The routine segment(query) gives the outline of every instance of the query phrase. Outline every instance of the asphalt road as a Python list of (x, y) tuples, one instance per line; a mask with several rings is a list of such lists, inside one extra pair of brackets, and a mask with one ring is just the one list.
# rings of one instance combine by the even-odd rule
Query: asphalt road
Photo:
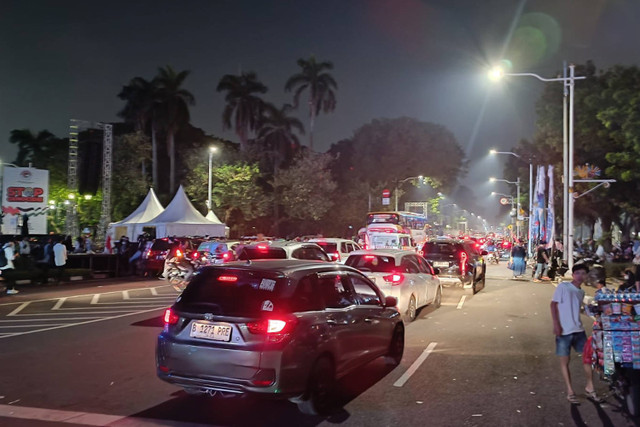
[[(465, 295), (460, 288), (446, 287), (441, 308), (424, 307), (416, 321), (407, 326), (405, 354), (401, 365), (391, 371), (378, 359), (341, 381), (341, 408), (329, 418), (303, 416), (291, 402), (233, 398), (221, 399), (187, 396), (182, 390), (156, 379), (154, 361), (155, 339), (161, 327), (161, 313), (179, 293), (159, 280), (109, 284), (77, 284), (61, 288), (36, 290), (0, 299), (0, 426), (59, 426), (82, 425), (146, 426), (236, 425), (311, 426), (321, 425), (372, 426), (417, 425), (450, 426), (635, 426), (639, 422), (627, 416), (604, 382), (596, 380), (596, 389), (608, 399), (599, 406), (583, 398), (580, 406), (571, 406), (566, 400), (555, 352), (548, 304), (554, 289), (553, 284), (510, 280), (505, 265), (490, 266), (486, 288), (473, 296)], [(572, 360), (575, 390), (583, 390), (584, 382), (579, 357)]]

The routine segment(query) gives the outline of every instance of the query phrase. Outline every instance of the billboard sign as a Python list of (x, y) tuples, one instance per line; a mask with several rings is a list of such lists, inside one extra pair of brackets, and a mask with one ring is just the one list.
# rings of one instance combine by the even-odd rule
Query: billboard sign
[(29, 230), (29, 234), (47, 234), (48, 191), (49, 177), (49, 171), (35, 168), (17, 168), (5, 166), (2, 179), (2, 234), (21, 234), (21, 229), (25, 219)]

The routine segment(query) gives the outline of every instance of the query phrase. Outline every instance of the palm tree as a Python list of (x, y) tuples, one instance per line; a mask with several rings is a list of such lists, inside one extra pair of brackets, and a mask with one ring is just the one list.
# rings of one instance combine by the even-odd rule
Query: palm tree
[(304, 128), (302, 122), (298, 119), (288, 115), (294, 108), (289, 104), (285, 104), (280, 110), (270, 104), (265, 105), (265, 113), (263, 121), (257, 134), (260, 141), (262, 141), (268, 150), (273, 153), (274, 163), (274, 170), (282, 163), (283, 159), (291, 159), (300, 145), (299, 140), (294, 131), (295, 130), (304, 135)]
[(45, 159), (54, 148), (52, 145), (57, 141), (56, 137), (47, 130), (40, 131), (37, 135), (32, 133), (29, 129), (16, 129), (11, 131), (9, 141), (14, 144), (18, 144), (18, 153), (15, 162), (19, 167), (28, 163), (33, 163), (38, 167), (45, 167), (40, 162), (49, 160), (51, 159)]
[(313, 152), (313, 136), (315, 119), (320, 112), (328, 113), (334, 110), (336, 105), (336, 99), (334, 90), (337, 90), (337, 84), (333, 76), (325, 71), (333, 69), (333, 63), (327, 61), (318, 63), (313, 55), (307, 60), (303, 59), (298, 59), (297, 63), (302, 69), (300, 73), (295, 74), (288, 79), (285, 86), (286, 91), (294, 90), (294, 107), (298, 106), (301, 93), (308, 89), (309, 93), (309, 97), (308, 101), (309, 107), (310, 124), (309, 129), (309, 148)]
[(258, 80), (255, 72), (250, 72), (237, 75), (226, 74), (222, 77), (217, 87), (218, 92), (226, 91), (225, 99), (227, 104), (223, 112), (223, 125), (225, 129), (234, 129), (240, 140), (240, 147), (242, 152), (246, 151), (248, 143), (248, 139), (249, 133), (257, 130), (261, 122), (261, 118), (265, 107), (265, 102), (256, 94), (263, 94), (267, 92), (267, 87)]
[[(118, 95), (119, 98), (126, 101), (125, 107), (117, 114), (128, 122), (134, 123), (136, 131), (145, 133), (148, 122), (151, 120), (152, 163), (152, 179), (153, 187), (158, 189), (158, 172), (157, 135), (159, 106), (158, 101), (158, 92), (155, 81), (148, 81), (141, 77), (135, 77), (130, 81), (128, 85), (123, 87), (121, 91)], [(142, 161), (142, 175), (146, 175), (144, 159)]]
[(169, 66), (163, 68), (159, 68), (157, 77), (154, 79), (158, 91), (159, 101), (159, 109), (167, 139), (167, 150), (170, 162), (170, 178), (169, 187), (172, 194), (175, 190), (175, 135), (180, 127), (190, 122), (189, 105), (194, 105), (196, 101), (192, 93), (180, 87), (191, 71), (186, 70), (178, 73)]

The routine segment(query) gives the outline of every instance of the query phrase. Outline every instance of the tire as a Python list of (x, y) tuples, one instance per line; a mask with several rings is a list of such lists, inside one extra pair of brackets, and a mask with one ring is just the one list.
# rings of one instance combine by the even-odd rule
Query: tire
[(327, 414), (333, 409), (334, 403), (334, 394), (336, 382), (333, 364), (328, 358), (324, 357), (316, 361), (311, 370), (306, 391), (302, 397), (296, 402), (300, 412), (307, 415), (323, 415)]
[(392, 367), (398, 366), (401, 362), (403, 356), (404, 348), (404, 327), (399, 324), (394, 330), (389, 346), (388, 352), (384, 358), (385, 364)]
[(439, 288), (438, 286), (436, 296), (433, 304), (435, 308), (439, 308), (441, 306), (442, 294), (440, 286)]
[(416, 318), (417, 314), (417, 309), (415, 296), (414, 298), (413, 294), (410, 298), (409, 305), (407, 311), (407, 318), (409, 322), (413, 322)]

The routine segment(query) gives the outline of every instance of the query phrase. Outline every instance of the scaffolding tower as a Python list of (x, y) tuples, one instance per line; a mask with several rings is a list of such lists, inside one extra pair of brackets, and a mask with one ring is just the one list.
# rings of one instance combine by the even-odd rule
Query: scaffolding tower
[(110, 222), (111, 196), (112, 160), (112, 148), (113, 140), (112, 125), (103, 123), (71, 119), (70, 128), (68, 170), (68, 188), (70, 192), (69, 203), (66, 210), (66, 234), (74, 237), (79, 236), (79, 231), (77, 215), (77, 202), (75, 197), (78, 190), (77, 174), (78, 150), (78, 136), (81, 129), (97, 128), (103, 130), (102, 182), (102, 198), (101, 213), (96, 238), (96, 244), (102, 244), (106, 236), (106, 232)]

